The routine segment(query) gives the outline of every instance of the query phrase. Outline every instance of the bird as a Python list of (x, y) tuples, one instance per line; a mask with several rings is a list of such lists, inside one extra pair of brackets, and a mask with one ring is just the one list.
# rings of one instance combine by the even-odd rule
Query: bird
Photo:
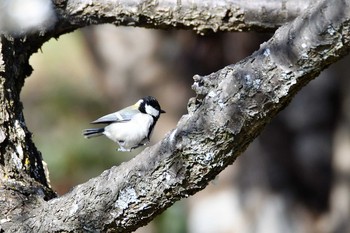
[(118, 111), (101, 117), (96, 120), (91, 122), (91, 124), (106, 124), (106, 127), (96, 128), (92, 128), (83, 130), (83, 136), (86, 138), (90, 138), (104, 135), (111, 140), (115, 142), (119, 145), (118, 151), (129, 151), (145, 145), (149, 142), (152, 132), (161, 114), (166, 113), (161, 108), (156, 98), (150, 96), (146, 96), (137, 101), (134, 105), (129, 106)]

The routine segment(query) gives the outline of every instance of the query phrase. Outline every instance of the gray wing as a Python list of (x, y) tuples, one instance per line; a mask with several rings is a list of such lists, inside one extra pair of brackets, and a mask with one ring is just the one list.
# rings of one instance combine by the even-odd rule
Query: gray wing
[(138, 109), (133, 106), (131, 106), (126, 108), (125, 108), (117, 112), (113, 113), (103, 116), (92, 122), (90, 123), (93, 124), (107, 124), (117, 122), (123, 122), (131, 120), (132, 117), (136, 114), (140, 112)]

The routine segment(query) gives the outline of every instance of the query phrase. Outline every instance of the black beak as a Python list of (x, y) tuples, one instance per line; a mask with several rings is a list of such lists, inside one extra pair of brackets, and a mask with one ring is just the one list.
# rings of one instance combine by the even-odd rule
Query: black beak
[(163, 110), (160, 110), (161, 115), (163, 113), (167, 113)]

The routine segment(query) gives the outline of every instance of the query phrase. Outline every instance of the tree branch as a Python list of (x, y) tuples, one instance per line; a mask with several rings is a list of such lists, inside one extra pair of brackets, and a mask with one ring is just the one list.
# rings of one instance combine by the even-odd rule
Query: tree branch
[[(100, 176), (74, 188), (71, 192), (61, 197), (40, 204), (37, 208), (9, 220), (2, 225), (10, 232), (27, 231), (53, 232), (58, 231), (76, 232), (87, 231), (103, 231), (130, 232), (149, 222), (158, 214), (178, 200), (193, 194), (202, 189), (221, 171), (235, 160), (254, 138), (261, 132), (263, 128), (291, 99), (295, 93), (328, 66), (349, 52), (350, 1), (340, 0), (336, 3), (325, 0), (312, 7), (291, 23), (278, 29), (272, 39), (265, 43), (251, 56), (235, 65), (231, 65), (207, 76), (194, 76), (193, 88), (198, 95), (189, 102), (189, 113), (182, 118), (175, 129), (156, 145), (146, 149), (131, 161), (103, 172)], [(105, 12), (112, 8), (105, 7)]]
[(55, 2), (59, 16), (59, 23), (54, 31), (60, 33), (71, 30), (91, 24), (110, 23), (117, 25), (134, 26), (162, 29), (191, 29), (200, 34), (204, 34), (208, 32), (227, 31), (245, 31), (256, 30), (273, 31), (283, 24), (293, 19), (306, 9), (313, 1), (305, 0), (284, 1), (276, 0), (262, 0), (246, 1), (242, 0), (200, 1), (192, 1), (187, 0), (175, 1), (138, 0), (129, 2), (113, 0), (104, 1), (88, 1), (72, 0), (64, 1), (56, 0)]
[(291, 21), (307, 8), (314, 1), (308, 0), (295, 0), (291, 1), (269, 0), (254, 0), (250, 1), (238, 0), (203, 1), (199, 0), (195, 1), (191, 0), (171, 1), (143, 0), (128, 1), (108, 0), (87, 1), (75, 0), (53, 0), (58, 19), (55, 25), (48, 29), (43, 29), (38, 33), (30, 36), (26, 36), (26, 43), (31, 53), (35, 52), (47, 41), (53, 37), (57, 38), (61, 35), (89, 25), (110, 23), (119, 26), (130, 26), (160, 29), (190, 29), (202, 35), (212, 32), (227, 31), (257, 31), (272, 32), (285, 23)]

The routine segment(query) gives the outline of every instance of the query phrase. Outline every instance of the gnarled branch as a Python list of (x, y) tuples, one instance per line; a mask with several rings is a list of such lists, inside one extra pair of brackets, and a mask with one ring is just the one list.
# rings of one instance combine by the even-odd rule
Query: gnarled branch
[(250, 1), (248, 2), (243, 0), (199, 1), (182, 0), (180, 1), (150, 1), (138, 0), (129, 2), (112, 0), (106, 1), (88, 1), (70, 0), (68, 1), (54, 1), (58, 10), (60, 22), (57, 26), (62, 26), (62, 30), (66, 30), (70, 27), (75, 28), (85, 26), (88, 24), (96, 24), (109, 22), (117, 25), (136, 26), (155, 28), (176, 28), (191, 29), (201, 34), (208, 32), (227, 31), (237, 31), (260, 30), (268, 31), (274, 30), (283, 24), (293, 19), (306, 9), (312, 1), (298, 0), (290, 1), (268, 0)]
[(46, 202), (39, 203), (35, 209), (8, 220), (4, 225), (4, 229), (15, 232), (19, 227), (23, 231), (66, 231), (70, 232), (83, 231), (104, 231), (129, 232), (147, 223), (166, 208), (181, 198), (186, 197), (204, 188), (214, 177), (234, 160), (262, 130), (264, 126), (288, 103), (296, 92), (314, 78), (326, 67), (348, 53), (350, 46), (350, 1), (329, 2), (325, 0), (311, 7), (291, 23), (278, 29), (273, 37), (251, 56), (236, 64), (228, 66), (208, 76), (195, 76), (193, 88), (198, 95), (189, 102), (188, 113), (180, 121), (175, 129), (156, 145), (147, 149), (130, 161), (106, 171), (96, 178), (76, 187), (66, 195)]

